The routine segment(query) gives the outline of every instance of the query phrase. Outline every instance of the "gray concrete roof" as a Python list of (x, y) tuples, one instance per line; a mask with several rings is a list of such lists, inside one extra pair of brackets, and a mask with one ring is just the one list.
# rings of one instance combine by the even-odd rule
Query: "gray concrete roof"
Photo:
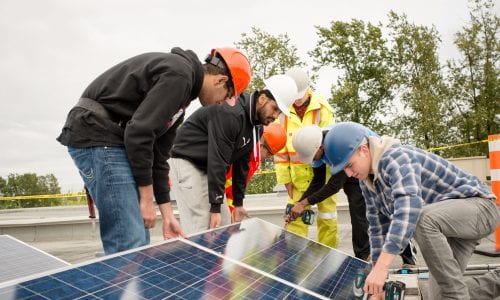
[[(102, 254), (102, 248), (99, 238), (97, 223), (88, 218), (88, 209), (85, 205), (76, 207), (61, 207), (26, 209), (0, 210), (0, 234), (8, 234), (50, 254), (72, 264), (86, 261)], [(287, 197), (281, 193), (250, 195), (245, 199), (245, 205), (251, 216), (257, 217), (278, 225), (283, 224), (282, 217)], [(337, 206), (339, 226), (339, 250), (353, 256), (351, 244), (351, 229), (347, 203), (344, 193), (338, 193)], [(500, 264), (500, 257), (495, 257), (473, 254), (468, 265), (475, 265)], [(156, 228), (152, 232), (152, 244), (162, 242), (161, 224), (157, 224)], [(491, 242), (495, 238), (492, 236), (482, 242), (482, 247), (494, 247)], [(316, 240), (316, 230), (314, 224), (310, 229), (309, 239)], [(426, 291), (426, 279), (421, 279), (418, 284), (424, 294)], [(401, 261), (398, 257), (391, 267), (395, 269), (401, 267)], [(419, 253), (418, 267), (427, 267)]]

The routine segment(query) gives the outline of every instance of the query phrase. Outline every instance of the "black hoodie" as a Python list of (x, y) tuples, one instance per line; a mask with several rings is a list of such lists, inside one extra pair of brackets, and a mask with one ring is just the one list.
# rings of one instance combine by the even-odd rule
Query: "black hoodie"
[(133, 57), (114, 66), (95, 79), (82, 94), (82, 98), (91, 98), (102, 104), (111, 116), (111, 121), (83, 108), (74, 107), (69, 113), (61, 134), (57, 139), (63, 145), (81, 148), (100, 146), (125, 146), (136, 183), (140, 186), (153, 184), (156, 202), (160, 204), (170, 201), (168, 182), (169, 167), (166, 161), (176, 133), (176, 129), (183, 119), (185, 109), (193, 99), (198, 97), (204, 78), (203, 66), (194, 52), (175, 47), (168, 53), (146, 53)]
[(250, 156), (252, 149), (258, 151), (257, 144), (260, 134), (260, 122), (255, 120), (255, 100), (256, 94), (248, 95), (241, 95), (235, 105), (231, 106), (226, 103), (219, 105), (214, 105), (198, 108), (180, 127), (174, 141), (171, 156), (188, 160), (201, 170), (207, 172), (209, 198), (208, 200), (211, 204), (211, 212), (220, 212), (220, 207), (223, 202), (224, 196), (226, 176), (229, 166), (233, 165), (233, 176), (232, 180), (234, 201), (234, 206), (241, 206), (243, 202)]

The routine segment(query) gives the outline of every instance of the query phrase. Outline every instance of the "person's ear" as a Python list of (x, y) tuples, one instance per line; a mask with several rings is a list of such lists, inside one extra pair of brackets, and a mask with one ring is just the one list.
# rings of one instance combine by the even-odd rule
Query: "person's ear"
[(228, 80), (229, 79), (227, 75), (217, 74), (219, 75), (216, 75), (215, 81), (215, 85), (218, 86), (224, 86)]
[(260, 108), (261, 107), (266, 103), (268, 99), (266, 95), (263, 92), (262, 95), (261, 93), (257, 99), (257, 104)]
[(317, 150), (315, 154), (315, 156), (323, 155), (323, 145), (320, 145)]
[(369, 149), (367, 144), (363, 144), (359, 146), (360, 153), (361, 153), (365, 155), (368, 155), (369, 153)]

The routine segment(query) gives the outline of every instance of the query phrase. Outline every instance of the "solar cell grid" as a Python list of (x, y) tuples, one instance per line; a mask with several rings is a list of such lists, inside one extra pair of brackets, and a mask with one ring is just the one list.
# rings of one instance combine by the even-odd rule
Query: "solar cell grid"
[(0, 285), (0, 299), (46, 298), (51, 299), (115, 299), (119, 298), (142, 299), (324, 299), (355, 299), (352, 290), (354, 280), (358, 270), (365, 267), (366, 263), (314, 242), (284, 231), (279, 227), (257, 219), (251, 219), (241, 223), (201, 233), (191, 237), (187, 240), (172, 240), (158, 245), (140, 248), (135, 250), (98, 259), (40, 277), (10, 285)]
[(294, 288), (234, 263), (225, 260), (221, 257), (180, 241), (175, 241), (130, 253), (112, 257), (20, 283), (16, 285), (0, 288), (0, 299), (46, 298), (51, 299), (117, 299), (121, 298), (142, 299), (164, 299), (168, 298), (185, 299), (207, 298), (212, 299), (224, 298), (229, 299), (274, 299), (278, 298), (299, 299), (318, 299), (315, 297), (298, 291)]
[(0, 282), (3, 282), (55, 269), (70, 265), (68, 263), (29, 245), (8, 235), (0, 235), (0, 264), (1, 268), (0, 277)]
[[(284, 231), (277, 226), (257, 219), (252, 219), (240, 224), (236, 224), (210, 232), (210, 236), (201, 234), (190, 238), (190, 240), (204, 246), (222, 253), (227, 257), (239, 261), (294, 284), (305, 288), (323, 296), (334, 299), (355, 299), (352, 290), (358, 271), (367, 267), (367, 263), (315, 242), (298, 236), (292, 233)], [(205, 240), (208, 237), (210, 241)]]

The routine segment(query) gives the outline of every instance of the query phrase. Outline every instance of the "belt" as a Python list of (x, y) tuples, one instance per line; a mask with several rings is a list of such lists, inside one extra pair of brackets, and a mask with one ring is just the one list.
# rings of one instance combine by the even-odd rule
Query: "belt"
[(93, 112), (98, 115), (107, 119), (112, 120), (111, 116), (104, 106), (95, 100), (88, 98), (80, 98), (75, 106), (77, 107), (81, 107)]

